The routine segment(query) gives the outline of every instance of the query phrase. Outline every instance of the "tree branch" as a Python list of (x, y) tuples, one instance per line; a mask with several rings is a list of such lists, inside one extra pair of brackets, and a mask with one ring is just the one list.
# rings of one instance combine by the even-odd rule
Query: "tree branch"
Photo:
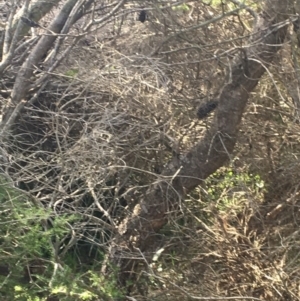
[[(265, 71), (264, 65), (271, 63), (276, 53), (281, 47), (287, 33), (287, 23), (283, 26), (275, 26), (280, 22), (288, 18), (292, 8), (292, 1), (283, 5), (281, 0), (271, 1), (266, 1), (265, 9), (260, 15), (256, 24), (249, 42), (249, 47), (245, 49), (249, 61), (247, 75), (245, 74), (243, 58), (238, 55), (234, 60), (231, 67), (230, 81), (222, 89), (217, 100), (219, 104), (211, 128), (207, 130), (202, 140), (184, 155), (173, 158), (163, 172), (160, 179), (150, 187), (145, 196), (134, 209), (131, 217), (127, 217), (120, 225), (118, 231), (119, 232), (110, 248), (108, 261), (119, 270), (119, 285), (125, 289), (128, 282), (134, 280), (135, 261), (128, 259), (128, 253), (134, 258), (136, 250), (144, 252), (152, 245), (156, 237), (155, 233), (159, 231), (167, 222), (169, 212), (178, 210), (181, 199), (204, 180), (227, 162), (230, 158), (235, 145), (242, 117), (251, 91), (255, 88)], [(127, 288), (128, 293), (131, 288)]]

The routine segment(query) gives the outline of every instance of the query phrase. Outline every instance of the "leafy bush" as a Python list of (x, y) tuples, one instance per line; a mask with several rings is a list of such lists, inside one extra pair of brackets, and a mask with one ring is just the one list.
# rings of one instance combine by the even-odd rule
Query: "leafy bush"
[[(101, 280), (96, 273), (90, 271), (83, 273), (78, 266), (74, 253), (70, 252), (63, 258), (57, 258), (57, 248), (64, 248), (56, 243), (70, 236), (70, 225), (78, 220), (77, 215), (61, 215), (55, 216), (48, 210), (41, 206), (37, 206), (28, 196), (12, 186), (3, 175), (0, 180), (0, 201), (1, 205), (0, 218), (1, 227), (0, 232), (0, 268), (1, 272), (0, 279), (0, 300), (26, 300), (31, 301), (46, 300), (47, 296), (51, 295), (59, 297), (59, 300), (93, 300), (100, 295), (113, 295), (117, 294), (114, 288), (113, 282)], [(104, 285), (99, 286), (100, 282)]]

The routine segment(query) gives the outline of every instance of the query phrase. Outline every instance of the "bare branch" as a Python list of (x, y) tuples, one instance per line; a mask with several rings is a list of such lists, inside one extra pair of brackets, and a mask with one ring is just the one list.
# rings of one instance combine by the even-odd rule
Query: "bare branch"
[[(166, 224), (168, 212), (175, 210), (179, 207), (180, 201), (184, 196), (225, 163), (232, 152), (236, 142), (240, 122), (251, 91), (255, 88), (265, 69), (261, 64), (254, 61), (249, 66), (249, 72), (246, 76), (242, 66), (242, 58), (237, 55), (231, 67), (231, 79), (222, 89), (218, 98), (219, 105), (212, 126), (205, 134), (202, 140), (185, 154), (173, 159), (162, 173), (164, 177), (169, 177), (173, 181), (156, 183), (149, 189), (144, 198), (134, 209), (132, 217), (124, 220), (119, 228), (119, 233), (110, 249), (109, 260), (120, 268), (119, 278), (121, 285), (125, 287), (129, 277), (134, 277), (131, 271), (135, 263), (122, 258), (122, 254), (128, 252), (128, 248), (132, 252), (137, 248), (144, 252), (147, 245), (152, 244), (157, 231)], [(270, 63), (282, 45), (287, 31), (287, 25), (272, 28), (278, 22), (284, 21), (289, 16), (291, 5), (282, 5), (282, 0), (272, 1), (272, 7), (265, 6), (265, 12), (269, 18), (261, 16), (253, 31), (253, 35), (250, 39), (247, 54), (248, 59), (254, 58), (265, 63)], [(173, 177), (180, 168), (178, 175)]]

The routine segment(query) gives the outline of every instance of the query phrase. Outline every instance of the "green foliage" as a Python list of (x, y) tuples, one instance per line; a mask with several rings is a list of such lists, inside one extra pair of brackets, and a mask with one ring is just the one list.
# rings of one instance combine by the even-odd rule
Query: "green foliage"
[(66, 76), (74, 78), (75, 77), (78, 75), (79, 71), (78, 69), (69, 69), (69, 70), (65, 72), (65, 74)]
[[(207, 5), (210, 5), (215, 8), (217, 8), (221, 6), (224, 6), (224, 4), (228, 5), (229, 9), (235, 9), (237, 6), (233, 3), (231, 1), (217, 0), (204, 0), (206, 1), (202, 1)], [(248, 0), (240, 0), (242, 1), (238, 1), (242, 4), (244, 4), (251, 7), (253, 9), (257, 9), (261, 4), (262, 3), (258, 1)]]
[(14, 289), (14, 300), (18, 300), (23, 301), (23, 300), (30, 301), (42, 301), (46, 300), (46, 298), (42, 298), (35, 296), (35, 297), (31, 295), (30, 288), (26, 288), (23, 286), (15, 286)]
[(186, 3), (183, 3), (183, 4), (175, 6), (172, 7), (172, 10), (182, 12), (187, 12), (191, 9), (190, 8)]
[(107, 278), (100, 276), (96, 273), (92, 271), (89, 272), (89, 279), (92, 287), (94, 287), (99, 291), (100, 291), (106, 296), (113, 299), (117, 298), (121, 298), (123, 295), (121, 291), (117, 289), (117, 270), (115, 270), (113, 274)]
[(263, 197), (263, 193), (265, 190), (265, 184), (259, 175), (254, 175), (250, 173), (244, 172), (237, 172), (230, 168), (225, 168), (227, 169), (222, 169), (216, 172), (205, 181), (206, 186), (208, 187), (207, 192), (208, 193), (207, 197), (209, 202), (214, 202), (217, 204), (217, 208), (222, 211), (226, 211), (226, 210), (234, 207), (236, 210), (239, 206), (243, 206), (245, 200), (247, 200), (251, 194), (251, 196), (259, 199)]
[[(85, 287), (80, 284), (84, 282), (84, 276), (79, 273), (75, 274), (73, 269), (67, 266), (66, 265), (63, 269), (59, 269), (56, 274), (53, 283), (51, 283), (52, 288), (51, 292), (56, 295), (62, 300), (93, 300), (97, 295)], [(66, 281), (66, 279), (70, 279), (72, 281)]]
[[(0, 275), (0, 300), (41, 301), (46, 300), (46, 296), (54, 294), (61, 300), (71, 301), (76, 300), (81, 301), (94, 300), (102, 294), (103, 299), (120, 295), (117, 289), (116, 281), (114, 275), (109, 279), (99, 278), (99, 265), (94, 273), (92, 267), (85, 273), (79, 267), (72, 251), (62, 258), (60, 263), (56, 262), (52, 241), (61, 241), (70, 234), (70, 225), (78, 221), (78, 215), (61, 215), (55, 216), (47, 209), (35, 206), (31, 200), (19, 190), (14, 188), (3, 176), (0, 180), (0, 201), (1, 205), (0, 218), (0, 268), (9, 267), (9, 273)], [(51, 223), (46, 222), (51, 219)]]
[(223, 1), (219, 0), (207, 0), (202, 2), (205, 3), (207, 5), (211, 5), (213, 7), (217, 7), (221, 5), (223, 4), (221, 3), (225, 3)]

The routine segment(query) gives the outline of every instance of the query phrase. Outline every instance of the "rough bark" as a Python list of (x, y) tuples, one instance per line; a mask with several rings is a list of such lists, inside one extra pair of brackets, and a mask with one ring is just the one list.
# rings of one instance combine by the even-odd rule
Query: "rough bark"
[(138, 258), (142, 252), (147, 252), (155, 239), (157, 233), (168, 221), (168, 212), (176, 210), (180, 201), (189, 192), (228, 161), (235, 145), (241, 119), (247, 103), (250, 93), (256, 86), (282, 44), (285, 38), (293, 1), (271, 0), (265, 2), (265, 8), (259, 16), (248, 45), (234, 60), (231, 67), (232, 73), (221, 91), (217, 100), (219, 104), (211, 127), (200, 141), (184, 155), (180, 155), (172, 160), (162, 174), (159, 180), (151, 186), (144, 197), (134, 209), (132, 216), (126, 218), (118, 228), (118, 232), (111, 246), (108, 259), (113, 266), (117, 267), (120, 287), (125, 288), (129, 282), (133, 281), (137, 261), (133, 258)]

